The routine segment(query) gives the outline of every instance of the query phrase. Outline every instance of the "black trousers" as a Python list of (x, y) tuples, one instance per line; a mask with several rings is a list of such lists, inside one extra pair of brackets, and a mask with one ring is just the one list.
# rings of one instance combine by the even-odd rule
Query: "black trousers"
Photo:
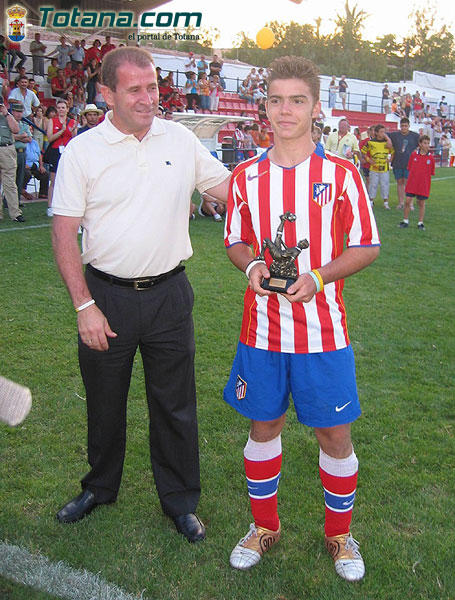
[(49, 174), (46, 170), (43, 174), (36, 165), (37, 164), (32, 164), (30, 168), (26, 167), (25, 172), (23, 185), (23, 189), (26, 189), (29, 182), (33, 175), (40, 183), (39, 191), (39, 195), (48, 196)]
[(109, 350), (104, 352), (93, 351), (79, 339), (79, 359), (81, 372), (86, 390), (88, 423), (88, 459), (91, 469), (82, 480), (82, 487), (93, 492), (98, 503), (109, 502), (116, 500), (121, 480), (126, 442), (126, 407), (134, 356), (138, 347), (142, 356), (149, 414), (150, 453), (155, 482), (163, 511), (171, 517), (195, 511), (200, 494), (198, 439), (194, 374), (194, 336), (192, 316), (193, 292), (184, 271), (147, 290), (139, 291), (109, 283), (86, 271), (86, 280), (97, 305), (105, 315), (117, 338), (109, 338)]

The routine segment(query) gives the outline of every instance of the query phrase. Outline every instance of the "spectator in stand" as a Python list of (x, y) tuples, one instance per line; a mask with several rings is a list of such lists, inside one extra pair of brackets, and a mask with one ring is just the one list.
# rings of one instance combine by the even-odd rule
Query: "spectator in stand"
[(57, 54), (57, 61), (59, 69), (64, 69), (67, 63), (70, 58), (70, 54), (72, 50), (72, 46), (66, 43), (66, 36), (60, 36), (60, 43), (47, 57), (51, 57), (55, 54)]
[(25, 75), (19, 78), (18, 87), (14, 88), (9, 95), (8, 100), (16, 100), (23, 104), (24, 112), (23, 116), (28, 118), (32, 115), (34, 107), (40, 106), (40, 101), (34, 93), (28, 89), (28, 79)]
[(235, 162), (239, 162), (245, 158), (244, 153), (245, 143), (244, 145), (245, 137), (244, 130), (244, 126), (243, 122), (238, 122), (234, 131), (233, 139), (234, 147), (236, 150), (235, 156), (237, 157)]
[(91, 104), (87, 104), (85, 108), (81, 113), (81, 116), (85, 117), (86, 124), (82, 127), (77, 130), (77, 135), (81, 134), (97, 126), (100, 120), (100, 117), (105, 113), (96, 106), (97, 105)]
[(355, 162), (356, 157), (360, 162), (360, 156), (359, 145), (356, 137), (349, 130), (350, 126), (347, 119), (344, 118), (339, 121), (338, 130), (330, 134), (326, 140), (325, 149), (339, 156)]
[(255, 101), (251, 93), (251, 90), (248, 79), (244, 79), (242, 83), (239, 84), (238, 94), (240, 98), (246, 100), (248, 104), (249, 103), (251, 104), (255, 104)]
[(85, 87), (86, 83), (87, 83), (87, 79), (82, 63), (77, 63), (75, 68), (74, 75), (76, 76), (77, 84), (78, 87)]
[(101, 46), (100, 50), (101, 54), (101, 61), (102, 61), (105, 55), (109, 52), (115, 49), (115, 45), (111, 43), (111, 37), (112, 36), (109, 35), (105, 36), (105, 43)]
[(322, 109), (322, 107), (318, 115), (315, 120), (314, 125), (316, 125), (321, 130), (321, 134), (324, 127), (324, 122), (326, 118), (326, 116)]
[(324, 146), (326, 142), (329, 135), (331, 131), (331, 127), (327, 125), (327, 126), (324, 127), (322, 132), (323, 134), (322, 138)]
[[(212, 60), (209, 65), (209, 79), (213, 79), (213, 78), (216, 74), (218, 77), (222, 67), (221, 62), (220, 64), (218, 55), (214, 54)], [(219, 80), (218, 78), (218, 82), (219, 84)]]
[(222, 217), (226, 211), (226, 205), (219, 202), (217, 199), (206, 192), (203, 192), (200, 197), (201, 197), (201, 201), (198, 210), (198, 214), (202, 217), (208, 217), (212, 216), (215, 221), (219, 222), (223, 221)]
[(338, 85), (338, 92), (341, 99), (342, 105), (342, 109), (346, 111), (346, 106), (347, 92), (348, 84), (346, 80), (346, 75), (342, 75)]
[(353, 132), (358, 141), (360, 142), (361, 137), (360, 130), (357, 126), (355, 129), (354, 127), (354, 132)]
[(245, 160), (251, 158), (257, 154), (256, 147), (253, 136), (251, 132), (251, 125), (244, 125), (244, 154)]
[(259, 127), (257, 123), (253, 123), (251, 126), (250, 132), (253, 139), (254, 143), (256, 147), (259, 147)]
[(52, 206), (52, 197), (56, 172), (63, 149), (76, 134), (77, 124), (75, 120), (68, 118), (68, 109), (67, 102), (63, 99), (59, 99), (56, 104), (57, 116), (51, 119), (48, 124), (47, 131), (47, 137), (51, 147), (49, 159), (50, 171), (50, 179), (48, 199), (47, 217), (53, 217)]
[(73, 69), (73, 67), (71, 61), (68, 61), (65, 67), (64, 72), (66, 81), (69, 83), (71, 76), (76, 73), (75, 72)]
[(0, 35), (0, 70), (4, 73), (8, 72), (7, 71), (7, 48), (4, 35)]
[(94, 102), (98, 109), (102, 110), (104, 115), (107, 110), (107, 105), (103, 95), (101, 85), (99, 81), (96, 81), (95, 85), (96, 87), (96, 92), (94, 100)]
[(438, 155), (439, 153), (440, 140), (443, 132), (442, 131), (442, 122), (441, 117), (438, 116), (433, 119), (432, 123), (434, 142), (434, 149), (435, 155)]
[(32, 92), (38, 97), (39, 97), (39, 91), (38, 87), (34, 78), (29, 78), (28, 83), (28, 89)]
[(267, 96), (266, 95), (265, 91), (259, 84), (255, 83), (252, 86), (252, 95), (254, 100), (257, 101), (261, 101), (265, 100)]
[(391, 132), (388, 134), (393, 146), (394, 152), (392, 160), (392, 168), (397, 184), (397, 188), (398, 202), (397, 209), (404, 209), (404, 202), (406, 182), (409, 174), (407, 168), (410, 157), (412, 153), (418, 146), (419, 137), (417, 133), (410, 131), (410, 123), (408, 117), (403, 117), (400, 121), (400, 131)]
[(31, 133), (29, 125), (21, 120), (24, 115), (24, 106), (22, 102), (18, 100), (15, 100), (10, 103), (11, 111), (19, 126), (19, 131), (13, 134), (15, 147), (17, 155), (16, 184), (18, 192), (18, 202), (20, 202), (20, 198), (23, 187), (25, 172), (25, 168), (26, 164), (25, 155), (26, 146), (32, 139)]
[(189, 79), (191, 73), (196, 74), (198, 71), (195, 57), (193, 52), (189, 52), (189, 53), (184, 65), (186, 78)]
[(64, 70), (59, 68), (57, 71), (57, 76), (51, 80), (51, 89), (53, 97), (63, 98), (64, 95), (70, 90), (71, 86), (67, 84), (65, 79)]
[(445, 96), (442, 96), (438, 106), (437, 113), (438, 116), (444, 119), (447, 115), (447, 104)]
[(258, 117), (259, 121), (264, 122), (268, 122), (268, 118), (265, 104), (263, 100), (258, 100), (257, 103)]
[(199, 98), (200, 108), (203, 110), (210, 110), (210, 83), (205, 72), (203, 72), (198, 76)]
[(393, 155), (393, 146), (390, 138), (386, 135), (385, 126), (382, 124), (377, 124), (374, 129), (375, 134), (373, 139), (368, 141), (362, 148), (362, 153), (366, 162), (369, 164), (370, 171), (369, 176), (369, 184), (368, 191), (371, 204), (373, 207), (378, 187), (379, 186), (385, 210), (390, 210), (389, 201), (389, 189), (390, 185), (389, 174), (391, 156)]
[(167, 77), (163, 79), (163, 83), (159, 87), (159, 93), (162, 97), (164, 101), (166, 101), (171, 97), (174, 92), (174, 88), (171, 84), (169, 77)]
[(184, 92), (186, 96), (187, 104), (187, 110), (192, 110), (196, 111), (200, 107), (199, 100), (199, 90), (198, 83), (196, 80), (196, 76), (195, 72), (190, 72), (187, 80), (184, 87)]
[(390, 112), (390, 91), (388, 87), (388, 84), (385, 84), (383, 89), (382, 92), (382, 110), (385, 114), (389, 114)]
[(173, 112), (170, 110), (166, 110), (164, 115), (164, 119), (172, 121), (173, 119)]
[(73, 70), (76, 71), (79, 65), (83, 67), (85, 60), (85, 51), (82, 47), (79, 40), (75, 38), (74, 44), (71, 49), (70, 53), (69, 53), (72, 65)]
[(212, 78), (210, 82), (210, 111), (214, 112), (218, 111), (219, 97), (223, 90), (223, 89), (219, 81), (219, 76), (215, 74)]
[(408, 118), (409, 120), (410, 117), (412, 105), (412, 98), (411, 94), (407, 93), (405, 97), (405, 102), (404, 111), (407, 119)]
[(338, 85), (336, 81), (336, 77), (332, 75), (332, 78), (329, 84), (329, 100), (328, 104), (329, 108), (335, 108), (336, 102), (336, 98), (338, 90)]
[(78, 86), (75, 94), (74, 95), (74, 101), (73, 106), (76, 112), (76, 114), (80, 114), (84, 109), (86, 105), (85, 99), (86, 99), (85, 91), (82, 87)]
[(48, 195), (49, 175), (43, 164), (41, 150), (39, 144), (35, 138), (34, 128), (32, 128), (32, 140), (26, 145), (25, 156), (25, 167), (22, 196), (30, 201), (34, 197), (26, 191), (27, 185), (32, 177), (36, 178), (40, 183), (38, 198), (41, 199), (47, 199)]
[(52, 78), (53, 80), (56, 76), (57, 78), (58, 69), (57, 62), (57, 58), (52, 58), (51, 61), (50, 65), (48, 66), (47, 75), (47, 81), (50, 85), (52, 82)]
[(19, 42), (14, 42), (8, 39), (5, 39), (5, 44), (7, 48), (10, 59), (10, 63), (9, 70), (12, 71), (17, 57), (21, 60), (17, 65), (16, 69), (19, 73), (21, 67), (23, 67), (26, 61), (26, 57), (21, 50), (21, 46)]
[(157, 80), (158, 86), (161, 86), (164, 80), (162, 76), (161, 75), (162, 70), (158, 65), (156, 68)]
[[(25, 220), (19, 207), (17, 186), (15, 182), (16, 178), (17, 164), (17, 154), (14, 145), (14, 140), (13, 135), (19, 131), (19, 124), (12, 114), (10, 114), (4, 103), (0, 105), (0, 178), (9, 213), (11, 220), (18, 222), (24, 222)], [(3, 205), (0, 201), (0, 219), (3, 219)]]
[(99, 39), (95, 39), (92, 46), (85, 53), (85, 66), (88, 67), (93, 59), (96, 59), (98, 66), (101, 62), (101, 43)]
[(443, 127), (443, 133), (440, 140), (440, 153), (441, 159), (440, 166), (445, 166), (445, 167), (449, 166), (449, 159), (452, 145), (451, 140), (450, 127)]
[(44, 139), (44, 135), (43, 131), (46, 131), (46, 123), (44, 115), (44, 110), (41, 105), (36, 108), (35, 114), (31, 117), (31, 121), (33, 122), (35, 126), (32, 131), (32, 136), (38, 144), (40, 151), (43, 149)]
[(225, 60), (221, 59), (219, 61), (221, 65), (221, 68), (219, 72), (219, 81), (222, 88), (224, 91), (226, 88), (225, 76), (224, 71), (224, 61)]
[(200, 55), (200, 59), (197, 63), (197, 68), (198, 76), (200, 76), (203, 72), (207, 75), (209, 68), (209, 66), (205, 59), (205, 55)]
[(416, 195), (419, 205), (419, 220), (417, 226), (419, 230), (425, 230), (424, 222), (425, 208), (425, 201), (429, 198), (431, 186), (431, 178), (435, 173), (435, 164), (433, 156), (430, 153), (430, 140), (428, 136), (424, 135), (419, 138), (419, 148), (414, 151), (411, 155), (407, 166), (409, 174), (409, 177), (406, 186), (406, 202), (403, 221), (399, 225), (400, 229), (409, 227), (409, 213), (411, 205), (411, 201)]
[(86, 73), (87, 73), (87, 104), (93, 104), (97, 92), (96, 89), (96, 83), (99, 82), (100, 68), (100, 64), (95, 56), (90, 61), (87, 67)]
[(263, 69), (262, 67), (258, 69), (258, 83), (265, 91), (267, 88), (267, 74), (264, 68)]
[(33, 75), (38, 76), (45, 77), (44, 64), (44, 59), (45, 53), (47, 46), (41, 42), (41, 37), (40, 33), (35, 33), (34, 39), (30, 44), (30, 53), (32, 54), (33, 70)]
[(312, 130), (312, 140), (316, 147), (315, 151), (320, 153), (324, 151), (324, 147), (321, 141), (322, 136), (322, 132), (321, 128), (315, 125), (313, 125)]
[(413, 106), (414, 118), (416, 123), (420, 123), (422, 122), (423, 112), (423, 108), (424, 108), (423, 104), (422, 99), (419, 92), (417, 91), (413, 99)]

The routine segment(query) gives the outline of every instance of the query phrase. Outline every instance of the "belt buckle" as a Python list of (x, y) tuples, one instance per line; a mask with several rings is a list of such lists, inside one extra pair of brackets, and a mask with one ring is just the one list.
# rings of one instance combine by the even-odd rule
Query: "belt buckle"
[[(138, 279), (133, 282), (133, 286), (135, 290), (140, 291), (142, 291), (150, 288), (151, 286), (151, 282), (149, 278), (145, 278), (143, 279)], [(142, 285), (144, 284), (149, 284), (147, 285)]]

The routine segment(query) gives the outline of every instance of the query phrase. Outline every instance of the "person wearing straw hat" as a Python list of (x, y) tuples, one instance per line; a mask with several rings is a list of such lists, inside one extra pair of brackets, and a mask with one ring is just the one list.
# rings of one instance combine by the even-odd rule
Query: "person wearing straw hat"
[(101, 109), (97, 108), (95, 104), (87, 104), (84, 110), (81, 111), (81, 116), (85, 117), (86, 124), (77, 131), (77, 135), (78, 135), (87, 131), (98, 125), (100, 117), (104, 114)]

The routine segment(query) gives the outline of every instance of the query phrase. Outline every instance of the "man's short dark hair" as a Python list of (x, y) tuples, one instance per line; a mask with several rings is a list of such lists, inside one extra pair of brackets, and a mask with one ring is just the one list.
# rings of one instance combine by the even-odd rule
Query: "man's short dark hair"
[(136, 47), (124, 47), (113, 50), (106, 54), (102, 62), (101, 75), (101, 82), (110, 89), (115, 92), (118, 81), (117, 71), (120, 66), (126, 63), (138, 66), (142, 68), (146, 68), (154, 64), (153, 57), (147, 50)]
[(26, 75), (22, 75), (18, 77), (18, 82), (22, 80), (26, 80), (28, 82), (29, 80), (27, 76)]
[(402, 117), (400, 120), (400, 125), (405, 124), (410, 124), (410, 122), (409, 118), (405, 117)]
[(315, 104), (319, 99), (320, 93), (320, 86), (319, 71), (315, 64), (311, 61), (302, 57), (292, 56), (285, 56), (273, 60), (268, 69), (268, 87), (274, 80), (281, 79), (302, 79), (309, 87)]

